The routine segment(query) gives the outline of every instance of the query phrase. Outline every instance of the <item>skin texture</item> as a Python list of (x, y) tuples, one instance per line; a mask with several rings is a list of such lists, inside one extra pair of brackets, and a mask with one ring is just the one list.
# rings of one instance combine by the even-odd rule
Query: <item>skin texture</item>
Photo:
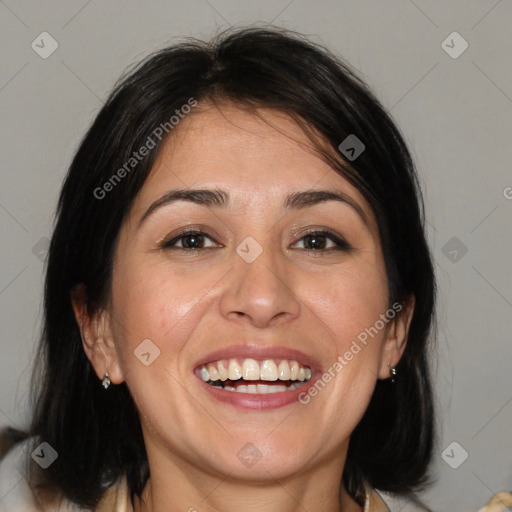
[[(412, 299), (306, 406), (298, 403), (263, 411), (248, 410), (212, 399), (194, 372), (198, 359), (213, 351), (234, 345), (279, 346), (297, 349), (317, 359), (324, 371), (346, 352), (355, 338), (388, 310), (387, 279), (376, 221), (369, 205), (357, 189), (316, 155), (303, 131), (284, 113), (261, 108), (256, 114), (227, 103), (219, 108), (205, 103), (183, 120), (163, 147), (120, 232), (115, 254), (110, 305), (90, 318), (82, 301), (74, 300), (76, 317), (82, 327), (84, 348), (100, 380), (107, 369), (113, 385), (126, 381), (140, 412), (151, 475), (141, 502), (135, 501), (135, 511), (181, 510), (218, 511), (260, 510), (285, 512), (298, 510), (351, 511), (361, 510), (340, 485), (350, 435), (365, 411), (378, 378), (386, 378), (403, 353), (413, 306)], [(206, 206), (180, 201), (157, 208), (140, 224), (140, 220), (151, 204), (172, 188), (222, 188), (231, 195), (228, 206)], [(364, 213), (365, 221), (352, 206), (335, 200), (287, 211), (284, 207), (285, 197), (292, 192), (312, 189), (341, 190)], [(174, 239), (187, 226), (205, 232), (202, 250), (161, 249), (162, 241)], [(347, 241), (351, 250), (340, 249), (328, 238), (322, 238), (315, 250), (305, 237), (309, 228), (332, 230)], [(246, 263), (235, 250), (248, 235), (254, 238), (264, 251), (253, 263)], [(147, 367), (133, 354), (135, 348), (148, 338), (160, 349), (160, 356)], [(257, 463), (247, 468), (236, 455), (249, 442), (262, 454)]]

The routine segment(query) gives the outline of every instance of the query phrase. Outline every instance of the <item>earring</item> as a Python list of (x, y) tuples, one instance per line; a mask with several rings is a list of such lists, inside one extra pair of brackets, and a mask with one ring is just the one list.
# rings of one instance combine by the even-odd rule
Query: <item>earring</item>
[(110, 386), (111, 382), (110, 377), (109, 379), (109, 374), (110, 373), (106, 372), (102, 380), (102, 384), (105, 390)]
[(390, 370), (391, 382), (394, 383), (395, 383), (395, 379), (397, 375), (397, 372), (396, 367), (391, 367)]

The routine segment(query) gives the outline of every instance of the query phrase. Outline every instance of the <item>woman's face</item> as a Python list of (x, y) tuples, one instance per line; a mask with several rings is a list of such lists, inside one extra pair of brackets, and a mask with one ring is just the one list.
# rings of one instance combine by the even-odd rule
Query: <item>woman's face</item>
[[(388, 310), (388, 285), (377, 227), (371, 207), (357, 190), (315, 154), (302, 130), (281, 112), (259, 110), (265, 120), (228, 104), (221, 108), (208, 107), (185, 118), (166, 141), (121, 230), (115, 255), (109, 318), (99, 335), (106, 361), (90, 356), (100, 378), (107, 367), (114, 385), (125, 380), (139, 408), (150, 464), (171, 460), (210, 474), (235, 474), (240, 478), (269, 480), (331, 463), (342, 467), (350, 435), (366, 409), (378, 378), (389, 377), (389, 364), (396, 364), (404, 347), (406, 321)], [(187, 194), (172, 197), (177, 189)]]

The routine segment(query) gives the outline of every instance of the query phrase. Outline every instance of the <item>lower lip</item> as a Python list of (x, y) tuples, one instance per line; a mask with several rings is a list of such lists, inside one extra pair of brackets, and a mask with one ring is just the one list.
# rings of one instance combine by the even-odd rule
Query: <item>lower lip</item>
[(213, 398), (240, 408), (254, 410), (263, 410), (280, 408), (294, 403), (298, 403), (302, 405), (299, 401), (299, 395), (307, 393), (309, 388), (313, 386), (318, 377), (314, 376), (306, 384), (296, 389), (282, 392), (259, 394), (252, 394), (234, 391), (229, 391), (209, 385), (200, 379), (201, 384), (203, 385)]

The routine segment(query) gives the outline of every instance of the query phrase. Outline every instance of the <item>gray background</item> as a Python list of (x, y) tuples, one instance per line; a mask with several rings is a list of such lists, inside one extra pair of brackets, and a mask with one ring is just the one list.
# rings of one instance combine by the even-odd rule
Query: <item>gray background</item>
[[(512, 489), (512, 345), (510, 336), (512, 305), (512, 225), (511, 120), (512, 104), (512, 2), (508, 0), (419, 0), (367, 1), (347, 0), (265, 0), (253, 2), (231, 0), (145, 1), (56, 1), (52, 2), (0, 0), (0, 29), (2, 64), (0, 71), (1, 158), (0, 217), (2, 241), (0, 275), (1, 352), (0, 371), (0, 424), (25, 425), (29, 370), (40, 325), (44, 252), (51, 229), (57, 193), (75, 148), (122, 70), (148, 53), (186, 34), (208, 39), (219, 29), (267, 21), (305, 33), (347, 59), (366, 79), (402, 129), (414, 155), (425, 190), (430, 242), (433, 248), (439, 280), (439, 341), (435, 374), (440, 432), (433, 468), (438, 482), (423, 496), (435, 511), (477, 511), (497, 490)], [(46, 30), (60, 45), (50, 57), (43, 59), (30, 46)], [(470, 46), (456, 59), (443, 50), (442, 42), (456, 30)], [(462, 48), (460, 39), (446, 42), (456, 53)]]

